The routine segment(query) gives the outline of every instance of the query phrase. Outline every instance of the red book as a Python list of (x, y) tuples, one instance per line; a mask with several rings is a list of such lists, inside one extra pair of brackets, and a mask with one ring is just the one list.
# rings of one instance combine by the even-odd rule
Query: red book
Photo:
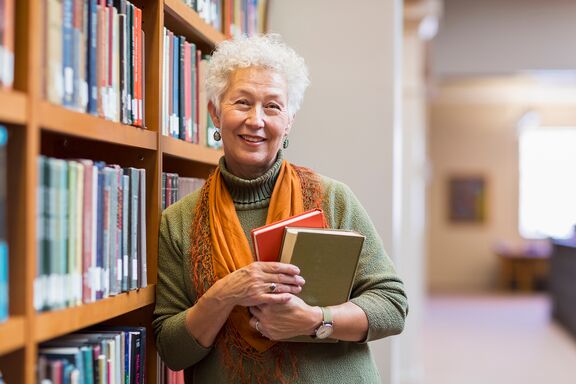
[(261, 227), (251, 230), (251, 236), (256, 260), (261, 261), (277, 261), (279, 257), (285, 227), (297, 227), (320, 228), (325, 228), (326, 226), (324, 215), (322, 209), (314, 209)]

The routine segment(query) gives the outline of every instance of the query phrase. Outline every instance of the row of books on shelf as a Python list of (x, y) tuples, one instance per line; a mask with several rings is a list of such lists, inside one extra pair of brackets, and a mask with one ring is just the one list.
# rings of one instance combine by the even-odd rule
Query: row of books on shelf
[(185, 4), (194, 10), (200, 17), (204, 21), (219, 31), (222, 31), (222, 18), (223, 0), (182, 0)]
[(185, 196), (202, 187), (206, 179), (190, 177), (181, 177), (176, 173), (162, 172), (162, 185), (161, 189), (162, 195), (162, 209), (166, 208)]
[(9, 261), (7, 235), (7, 187), (7, 152), (8, 132), (5, 126), (0, 125), (0, 322), (4, 321), (8, 318), (9, 300), (8, 279)]
[(81, 384), (113, 384), (117, 383), (144, 384), (146, 372), (146, 327), (118, 326), (98, 326), (87, 330), (75, 332), (39, 345), (38, 352), (37, 375), (37, 382), (43, 384), (56, 384), (60, 383)]
[(221, 148), (221, 142), (213, 140), (213, 135), (215, 128), (207, 109), (207, 99), (204, 84), (209, 56), (201, 53), (194, 43), (188, 42), (184, 36), (176, 35), (171, 31), (164, 27), (162, 90), (162, 116), (161, 131), (162, 135), (217, 149)]
[(37, 272), (34, 289), (34, 306), (39, 311), (68, 307), (91, 302), (127, 291), (147, 286), (146, 243), (146, 170), (132, 167), (122, 168), (118, 165), (84, 159), (66, 160), (40, 156), (38, 164), (38, 189), (37, 229), (38, 239)]
[[(178, 36), (164, 27), (163, 76), (163, 96), (162, 101), (163, 113), (162, 134), (197, 144), (201, 141), (200, 136), (206, 134), (205, 127), (200, 128), (200, 120), (201, 109), (206, 109), (203, 82), (207, 58), (202, 58), (201, 51), (197, 49), (195, 43), (187, 42), (185, 36)], [(206, 116), (206, 111), (202, 110), (202, 114)]]
[(157, 360), (157, 365), (156, 369), (157, 374), (156, 381), (157, 384), (185, 384), (184, 375), (184, 370), (174, 371), (167, 367), (158, 355)]
[(125, 0), (44, 0), (44, 39), (45, 96), (48, 101), (82, 112), (86, 112), (110, 120), (145, 128), (145, 83), (144, 79), (145, 67), (145, 34), (142, 28), (142, 10)]
[(0, 0), (0, 88), (11, 88), (13, 84), (14, 76), (15, 29), (15, 0)]
[(216, 30), (221, 31), (228, 36), (251, 35), (264, 32), (267, 0), (230, 0), (226, 1), (220, 0), (181, 0), (187, 5), (193, 9), (206, 23), (214, 27)]
[(225, 4), (228, 8), (225, 13), (224, 28), (224, 33), (228, 36), (236, 37), (243, 35), (253, 36), (252, 35), (264, 33), (266, 29), (265, 21), (266, 15), (267, 0), (230, 0)]

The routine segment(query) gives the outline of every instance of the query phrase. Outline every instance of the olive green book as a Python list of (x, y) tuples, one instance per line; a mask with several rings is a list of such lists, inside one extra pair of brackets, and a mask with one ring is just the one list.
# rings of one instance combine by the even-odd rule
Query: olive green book
[[(285, 230), (280, 257), (281, 262), (293, 264), (300, 268), (300, 274), (306, 281), (299, 295), (306, 303), (312, 306), (328, 306), (341, 304), (349, 300), (360, 255), (365, 238), (362, 234), (354, 231), (336, 229), (287, 227)], [(311, 337), (306, 336), (292, 339), (288, 341), (305, 341), (309, 342), (320, 341)]]

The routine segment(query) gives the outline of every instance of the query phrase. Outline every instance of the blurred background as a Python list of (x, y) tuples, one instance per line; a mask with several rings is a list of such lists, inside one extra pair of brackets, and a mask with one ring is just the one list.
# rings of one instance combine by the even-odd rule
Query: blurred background
[(293, 130), (289, 158), (349, 184), (365, 205), (406, 283), (411, 308), (404, 334), (372, 345), (384, 382), (433, 384), (470, 383), (576, 383), (576, 178), (572, 168), (576, 161), (576, 2), (572, 0), (366, 0), (361, 2), (292, 0), (270, 2), (268, 30), (279, 33), (307, 59), (313, 81)]

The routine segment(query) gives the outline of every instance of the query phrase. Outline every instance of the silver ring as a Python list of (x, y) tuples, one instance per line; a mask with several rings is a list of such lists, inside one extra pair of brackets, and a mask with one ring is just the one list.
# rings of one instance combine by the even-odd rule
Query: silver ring
[(258, 332), (261, 333), (259, 326), (260, 324), (258, 319), (255, 324), (255, 327)]
[(271, 283), (269, 287), (269, 291), (272, 293), (276, 291), (277, 287), (276, 283)]

